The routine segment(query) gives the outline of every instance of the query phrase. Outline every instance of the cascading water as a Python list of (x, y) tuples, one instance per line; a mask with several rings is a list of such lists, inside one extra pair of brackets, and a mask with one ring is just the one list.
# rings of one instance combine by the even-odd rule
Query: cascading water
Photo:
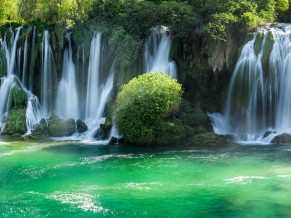
[(90, 55), (88, 74), (87, 85), (86, 103), (86, 107), (85, 112), (86, 120), (95, 120), (96, 118), (96, 108), (98, 108), (99, 102), (99, 86), (98, 88), (99, 82), (100, 69), (101, 57), (101, 34), (99, 33), (95, 33), (91, 42)]
[(28, 99), (28, 106), (26, 110), (26, 119), (27, 133), (29, 133), (33, 130), (40, 119), (39, 104), (37, 97), (35, 96), (24, 87), (18, 77), (22, 72), (20, 68), (21, 63), (26, 64), (27, 60), (27, 37), (25, 42), (24, 49), (23, 61), (21, 61), (22, 54), (22, 49), (19, 47), (17, 55), (17, 45), (20, 34), (22, 27), (19, 27), (17, 30), (15, 35), (11, 31), (12, 37), (11, 35), (10, 46), (7, 42), (5, 35), (4, 40), (1, 39), (1, 46), (2, 50), (5, 54), (5, 59), (6, 63), (1, 63), (6, 66), (6, 76), (1, 78), (0, 91), (0, 131), (2, 132), (5, 126), (6, 119), (9, 108), (8, 107), (8, 99), (12, 88), (16, 87), (23, 90), (26, 94)]
[(42, 48), (42, 58), (41, 79), (41, 98), (40, 96), (41, 105), (42, 117), (47, 118), (49, 117), (54, 108), (54, 98), (55, 94), (53, 89), (52, 88), (57, 79), (56, 78), (56, 67), (54, 58), (52, 50), (49, 41), (49, 33), (48, 31), (44, 31), (43, 37)]
[(171, 40), (169, 34), (169, 29), (166, 27), (161, 26), (163, 27), (156, 27), (151, 29), (149, 38), (147, 40), (145, 44), (144, 54), (145, 72), (151, 72), (160, 71), (165, 73), (173, 78), (177, 78), (177, 72), (176, 65), (174, 61), (170, 61), (169, 58), (171, 46)]
[[(24, 57), (23, 61), (22, 72), (21, 81), (23, 85), (27, 87), (27, 65), (28, 57), (27, 59), (28, 53), (27, 55), (28, 51), (28, 35), (25, 40), (24, 51)], [(21, 69), (19, 69), (19, 72), (21, 72)]]
[(86, 135), (89, 139), (94, 137), (96, 133), (99, 128), (100, 124), (104, 123), (104, 119), (102, 119), (106, 104), (108, 100), (110, 94), (113, 88), (114, 66), (114, 60), (110, 71), (105, 77), (105, 81), (101, 81), (100, 75), (101, 73), (101, 52), (102, 48), (101, 33), (94, 33), (91, 43), (89, 65), (88, 71), (87, 90), (86, 98), (85, 117), (85, 121), (88, 126), (89, 130)]
[(77, 88), (76, 84), (75, 65), (73, 62), (72, 54), (71, 37), (71, 33), (68, 33), (66, 37), (68, 41), (69, 46), (64, 50), (63, 65), (62, 78), (59, 84), (57, 95), (56, 108), (56, 114), (65, 119), (70, 118), (78, 119), (80, 115), (79, 112), (79, 106)]
[[(1, 46), (0, 49), (0, 69), (6, 76), (1, 78), (0, 95), (0, 128), (2, 132), (9, 111), (8, 104), (10, 90), (15, 87), (25, 92), (28, 99), (26, 111), (26, 118), (27, 134), (30, 134), (36, 127), (41, 118), (49, 118), (53, 112), (63, 118), (73, 118), (77, 119), (81, 117), (85, 120), (88, 126), (88, 131), (75, 139), (93, 139), (102, 122), (106, 121), (103, 117), (108, 99), (113, 88), (114, 66), (114, 61), (112, 64), (111, 70), (107, 70), (108, 66), (104, 67), (102, 55), (106, 55), (103, 50), (101, 34), (95, 33), (92, 39), (87, 70), (84, 50), (82, 47), (81, 60), (82, 64), (76, 67), (73, 61), (73, 55), (70, 34), (67, 34), (66, 38), (68, 42), (63, 54), (62, 71), (61, 81), (59, 81), (57, 92), (55, 90), (57, 82), (57, 69), (52, 48), (50, 44), (50, 35), (48, 31), (44, 31), (40, 48), (40, 59), (35, 58), (37, 40), (36, 28), (28, 29), (23, 44), (19, 39), (23, 31), (23, 27), (19, 27), (16, 32), (10, 31), (11, 36), (8, 44), (6, 38), (0, 39)], [(41, 63), (39, 78), (41, 105), (36, 96), (31, 93), (36, 81), (31, 81), (34, 76), (34, 70), (35, 63)], [(84, 100), (84, 105), (81, 107), (78, 97)], [(77, 84), (80, 78), (84, 82)], [(80, 58), (77, 53), (77, 60)], [(76, 72), (77, 68), (78, 74)]]
[(238, 141), (259, 142), (270, 143), (275, 136), (284, 133), (291, 133), (291, 89), (290, 85), (291, 79), (291, 75), (290, 71), (291, 65), (291, 43), (290, 39), (291, 33), (291, 25), (277, 24), (259, 29), (254, 35), (253, 39), (245, 44), (243, 48), (239, 59), (234, 70), (227, 97), (226, 107), (223, 115), (215, 113), (209, 115), (213, 123), (214, 131), (218, 134), (233, 134)]

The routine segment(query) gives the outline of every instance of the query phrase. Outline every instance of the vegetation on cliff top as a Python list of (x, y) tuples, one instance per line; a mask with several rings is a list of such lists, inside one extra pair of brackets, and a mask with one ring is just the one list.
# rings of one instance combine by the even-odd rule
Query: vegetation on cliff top
[(52, 0), (48, 1), (40, 0), (2, 0), (0, 7), (0, 24), (13, 21), (22, 22), (41, 22), (69, 27), (83, 23), (88, 20), (93, 19), (98, 23), (113, 26), (117, 26), (125, 30), (127, 34), (136, 35), (143, 35), (151, 27), (157, 25), (164, 25), (171, 26), (177, 34), (187, 34), (188, 31), (209, 35), (216, 39), (224, 40), (228, 31), (236, 27), (240, 29), (252, 27), (264, 22), (280, 21), (291, 22), (291, 11), (288, 0), (245, 0), (241, 1), (231, 0), (161, 0), (85, 0), (81, 1), (77, 0)]

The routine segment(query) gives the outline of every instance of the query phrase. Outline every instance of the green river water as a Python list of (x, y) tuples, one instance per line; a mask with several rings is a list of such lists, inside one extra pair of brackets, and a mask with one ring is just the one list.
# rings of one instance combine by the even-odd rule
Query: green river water
[(38, 143), (34, 142), (8, 141), (0, 138), (0, 217), (157, 217), (291, 217), (291, 146), (241, 146), (225, 149), (200, 149), (193, 147), (183, 148), (179, 147), (171, 148), (137, 148), (117, 145), (111, 146), (105, 146), (72, 142), (46, 142)]

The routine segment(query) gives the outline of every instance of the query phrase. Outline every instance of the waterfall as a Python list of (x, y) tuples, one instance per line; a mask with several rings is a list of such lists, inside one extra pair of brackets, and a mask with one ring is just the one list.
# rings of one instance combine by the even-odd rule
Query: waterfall
[[(26, 36), (24, 48), (24, 56), (22, 69), (22, 73), (21, 80), (23, 85), (26, 86), (27, 86), (27, 82), (26, 84), (27, 78), (27, 57), (28, 53), (27, 55), (28, 51), (28, 36)], [(20, 73), (20, 70), (19, 71)]]
[(10, 38), (13, 39), (13, 43), (11, 44), (13, 44), (11, 52), (7, 53), (8, 57), (10, 53), (10, 57), (7, 60), (8, 64), (7, 65), (8, 70), (7, 75), (9, 76), (13, 75), (15, 67), (16, 55), (17, 48), (17, 44), (21, 29), (22, 29), (22, 27), (18, 27), (20, 28), (17, 28), (17, 30), (15, 38), (14, 37)]
[(37, 97), (31, 93), (32, 92), (26, 90), (27, 96), (28, 96), (28, 100), (26, 112), (26, 121), (27, 133), (24, 135), (28, 135), (32, 133), (32, 130), (34, 130), (40, 121), (42, 117), (41, 116), (40, 104)]
[(100, 77), (101, 71), (101, 52), (102, 48), (101, 33), (94, 33), (91, 43), (89, 65), (88, 69), (87, 90), (86, 99), (85, 116), (85, 120), (89, 130), (87, 134), (87, 138), (93, 138), (98, 130), (101, 123), (104, 123), (105, 119), (102, 119), (105, 108), (110, 94), (113, 88), (114, 66), (114, 61), (113, 61), (111, 69), (109, 72), (105, 72), (105, 79), (103, 82)]
[(36, 38), (36, 27), (34, 27), (33, 30), (32, 41), (30, 53), (30, 58), (29, 71), (28, 88), (30, 90), (32, 90), (33, 84), (34, 67), (34, 58)]
[(153, 28), (150, 30), (150, 34), (145, 44), (144, 53), (145, 72), (151, 72), (160, 71), (165, 73), (173, 78), (177, 78), (177, 72), (176, 65), (174, 61), (170, 61), (169, 58), (171, 46), (171, 41), (168, 28), (163, 26), (161, 27), (157, 27)]
[(54, 84), (56, 80), (56, 68), (53, 54), (49, 41), (49, 33), (48, 31), (44, 31), (43, 37), (42, 48), (42, 59), (41, 80), (41, 97), (40, 95), (41, 105), (42, 117), (48, 118), (53, 110), (54, 106), (54, 104), (53, 100), (55, 95), (53, 91)]
[(227, 97), (226, 106), (223, 115), (217, 113), (209, 114), (213, 124), (214, 131), (218, 134), (231, 134), (235, 136), (236, 140), (250, 142), (262, 142), (269, 143), (276, 135), (291, 132), (291, 89), (290, 85), (291, 81), (291, 43), (290, 39), (291, 33), (291, 25), (281, 24), (269, 26), (261, 28), (254, 34), (253, 39), (248, 42), (244, 45), (239, 59), (237, 63), (231, 79)]
[[(43, 32), (41, 44), (37, 46), (37, 38), (36, 28), (28, 29), (23, 42), (19, 38), (25, 36), (21, 33), (26, 31), (21, 26), (14, 32), (10, 29), (11, 36), (0, 39), (0, 50), (1, 54), (0, 62), (1, 72), (5, 71), (0, 81), (0, 132), (4, 129), (6, 120), (9, 115), (8, 98), (13, 87), (25, 91), (27, 98), (26, 119), (27, 135), (31, 133), (37, 126), (41, 118), (49, 118), (53, 112), (64, 119), (71, 118), (77, 119), (82, 117), (88, 126), (88, 131), (80, 135), (75, 139), (94, 139), (101, 124), (105, 122), (104, 113), (113, 88), (114, 68), (114, 60), (110, 69), (108, 65), (112, 57), (107, 55), (103, 47), (100, 33), (94, 33), (91, 43), (89, 61), (85, 57), (84, 46), (78, 48), (76, 66), (73, 60), (73, 52), (70, 32), (66, 36), (67, 44), (64, 51), (63, 56), (61, 80), (57, 80), (57, 70), (53, 52), (50, 43), (50, 35), (48, 31)], [(40, 101), (32, 92), (34, 87), (39, 87)], [(34, 73), (34, 66), (40, 63), (39, 72)], [(36, 48), (40, 47), (40, 57), (35, 57)], [(31, 80), (34, 78), (39, 78), (39, 80)], [(85, 66), (88, 61), (88, 68)]]
[[(26, 121), (27, 133), (30, 133), (36, 126), (40, 119), (40, 115), (38, 98), (25, 88), (18, 77), (25, 77), (25, 72), (24, 67), (26, 67), (27, 59), (27, 36), (25, 41), (24, 48), (20, 47), (17, 50), (17, 45), (20, 34), (22, 27), (18, 27), (15, 35), (11, 32), (12, 35), (10, 40), (10, 44), (11, 45), (7, 44), (7, 39), (5, 35), (4, 40), (1, 39), (1, 46), (2, 50), (5, 54), (5, 59), (6, 63), (1, 63), (6, 65), (6, 76), (1, 78), (0, 91), (0, 132), (2, 132), (5, 126), (6, 119), (8, 114), (8, 101), (11, 89), (16, 87), (22, 90), (26, 93), (28, 100), (28, 106), (26, 110)], [(23, 70), (21, 70), (21, 62), (22, 64)], [(22, 56), (22, 52), (24, 53)]]
[(6, 120), (6, 116), (8, 109), (8, 99), (12, 85), (13, 85), (13, 78), (12, 76), (10, 77), (5, 77), (1, 78), (0, 95), (0, 132), (2, 132), (4, 128)]
[(62, 78), (59, 84), (57, 95), (56, 108), (56, 114), (66, 119), (71, 118), (78, 119), (80, 115), (79, 114), (79, 106), (77, 88), (76, 84), (75, 65), (73, 62), (72, 55), (71, 37), (71, 33), (68, 33), (66, 37), (68, 41), (68, 48), (65, 49), (63, 59), (63, 63)]
[(15, 82), (14, 79), (15, 79), (14, 72), (16, 60), (17, 43), (22, 27), (18, 27), (14, 38), (14, 34), (12, 31), (12, 34), (10, 42), (10, 47), (7, 43), (7, 39), (5, 35), (5, 37), (1, 44), (1, 46), (4, 50), (5, 55), (6, 59), (6, 71), (7, 76), (1, 78), (0, 91), (0, 131), (2, 132), (4, 127), (5, 127), (6, 118), (8, 110), (8, 100), (11, 88), (13, 87)]
[(94, 33), (94, 34), (93, 38), (91, 42), (90, 55), (88, 73), (87, 86), (86, 103), (86, 107), (85, 112), (86, 120), (96, 120), (96, 109), (98, 108), (99, 104), (99, 77), (100, 73), (101, 53), (101, 34), (99, 33)]

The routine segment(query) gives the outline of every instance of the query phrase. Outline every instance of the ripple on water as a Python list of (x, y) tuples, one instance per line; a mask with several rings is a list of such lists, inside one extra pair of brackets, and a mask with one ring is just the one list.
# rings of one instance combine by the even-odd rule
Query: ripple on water
[(262, 176), (239, 176), (237, 177), (230, 178), (223, 180), (227, 183), (225, 184), (248, 184), (252, 182), (254, 180), (261, 180), (266, 178)]
[(72, 193), (58, 192), (54, 192), (54, 193), (47, 195), (44, 196), (48, 199), (49, 199), (61, 202), (61, 204), (68, 204), (74, 206), (84, 211), (87, 211), (95, 213), (108, 213), (109, 210), (102, 207), (100, 202), (96, 201), (99, 196), (90, 194), (82, 193)]

